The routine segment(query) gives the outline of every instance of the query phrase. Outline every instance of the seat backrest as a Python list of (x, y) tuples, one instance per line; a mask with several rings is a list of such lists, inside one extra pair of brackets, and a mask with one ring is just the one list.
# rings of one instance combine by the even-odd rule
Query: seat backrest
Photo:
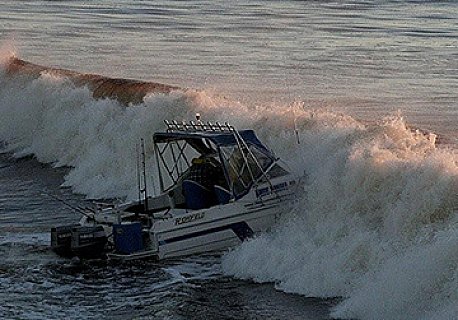
[(215, 193), (218, 204), (228, 204), (231, 198), (232, 197), (230, 192), (226, 189), (221, 186), (217, 185), (215, 185), (214, 188)]
[(201, 185), (197, 182), (192, 180), (183, 180), (183, 193), (185, 197), (186, 207), (189, 209), (196, 210), (206, 208), (216, 204), (216, 198), (214, 192), (209, 190)]

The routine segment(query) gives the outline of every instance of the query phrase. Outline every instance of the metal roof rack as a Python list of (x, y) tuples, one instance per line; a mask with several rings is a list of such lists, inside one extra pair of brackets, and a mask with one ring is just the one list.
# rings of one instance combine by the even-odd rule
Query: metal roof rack
[(222, 124), (218, 122), (213, 123), (209, 121), (205, 123), (199, 120), (197, 122), (191, 121), (185, 121), (179, 122), (175, 120), (169, 121), (163, 120), (167, 127), (167, 132), (175, 132), (179, 131), (190, 132), (203, 132), (207, 131), (212, 132), (231, 132), (235, 131), (235, 127), (226, 122)]

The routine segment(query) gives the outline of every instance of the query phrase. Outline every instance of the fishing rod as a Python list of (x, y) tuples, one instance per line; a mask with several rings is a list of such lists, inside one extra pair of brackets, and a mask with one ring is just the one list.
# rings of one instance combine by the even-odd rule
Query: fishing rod
[(137, 143), (136, 148), (136, 168), (137, 178), (138, 196), (138, 202), (140, 205), (142, 200), (141, 198), (143, 191), (141, 182), (140, 163), (140, 147)]
[(88, 218), (92, 219), (94, 218), (85, 211), (86, 210), (88, 210), (94, 213), (96, 213), (96, 211), (95, 210), (88, 207), (85, 207), (75, 206), (60, 198), (56, 196), (51, 194), (44, 191), (42, 191), (42, 194), (50, 197), (64, 204), (75, 211), (79, 212), (80, 213)]
[(145, 144), (144, 140), (142, 137), (141, 142), (142, 159), (143, 171), (143, 179), (144, 185), (143, 183), (144, 188), (143, 188), (145, 199), (144, 208), (146, 214), (148, 211), (148, 203), (147, 184), (146, 165), (146, 161)]

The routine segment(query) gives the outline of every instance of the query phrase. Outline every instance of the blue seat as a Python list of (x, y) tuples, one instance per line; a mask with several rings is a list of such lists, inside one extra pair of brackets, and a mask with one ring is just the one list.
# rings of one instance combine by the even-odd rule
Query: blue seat
[(231, 193), (226, 189), (221, 186), (217, 185), (215, 185), (214, 188), (215, 193), (218, 204), (228, 204), (231, 198)]
[(197, 182), (192, 180), (183, 180), (183, 193), (185, 197), (186, 206), (188, 209), (197, 210), (207, 208), (213, 205), (217, 204), (214, 192), (209, 190), (201, 185)]

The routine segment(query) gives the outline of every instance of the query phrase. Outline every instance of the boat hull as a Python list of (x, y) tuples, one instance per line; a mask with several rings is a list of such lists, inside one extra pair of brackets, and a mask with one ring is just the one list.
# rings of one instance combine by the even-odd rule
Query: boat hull
[(206, 252), (217, 251), (223, 250), (237, 245), (260, 232), (266, 231), (270, 229), (285, 211), (289, 210), (289, 206), (283, 201), (276, 201), (274, 200), (267, 203), (242, 205), (237, 203), (214, 207), (207, 209), (195, 211), (160, 221), (156, 221), (151, 230), (151, 238), (152, 242), (156, 247), (158, 259), (164, 259)]
[[(162, 204), (158, 205), (158, 210), (148, 215), (148, 220), (144, 219), (145, 215), (137, 215), (127, 210), (113, 210), (109, 209), (100, 212), (90, 217), (86, 216), (81, 219), (81, 225), (93, 228), (103, 226), (105, 234), (109, 235), (107, 248), (112, 248), (106, 252), (109, 259), (124, 261), (143, 259), (153, 259), (160, 260), (208, 252), (221, 251), (237, 245), (261, 232), (267, 231), (274, 226), (283, 214), (291, 210), (297, 200), (297, 195), (301, 185), (289, 176), (285, 176), (275, 180), (269, 185), (262, 185), (254, 188), (241, 199), (232, 200), (228, 203), (213, 206), (197, 210), (186, 209), (182, 207), (175, 208), (162, 208)], [(138, 235), (141, 231), (142, 243), (141, 249), (123, 252), (113, 237), (115, 225), (127, 225), (143, 221), (141, 230), (137, 230)], [(133, 207), (126, 204), (125, 209)]]

